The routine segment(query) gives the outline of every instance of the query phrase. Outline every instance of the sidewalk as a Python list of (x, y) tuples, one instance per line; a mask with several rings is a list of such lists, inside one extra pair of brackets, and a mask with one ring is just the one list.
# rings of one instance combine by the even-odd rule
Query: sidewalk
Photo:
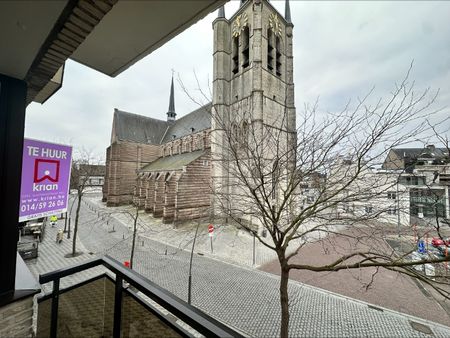
[[(214, 224), (214, 230), (213, 237), (208, 236), (208, 223), (200, 223), (198, 233), (195, 245), (195, 252), (201, 255), (229, 263), (251, 267), (258, 267), (277, 258), (274, 251), (266, 247), (250, 234), (231, 225)], [(195, 232), (198, 223), (194, 221), (184, 223), (179, 227), (175, 227), (171, 224), (163, 224), (161, 219), (156, 219), (140, 209), (138, 219), (138, 236), (143, 239), (151, 239), (175, 248), (190, 251), (192, 246)], [(132, 206), (110, 207), (106, 208), (105, 203), (101, 202), (101, 196), (88, 196), (85, 200), (107, 217), (111, 217), (128, 226), (129, 231), (132, 231), (133, 219), (129, 213), (134, 215), (136, 209)], [(211, 238), (212, 240), (212, 251), (211, 248)]]
[[(78, 239), (76, 244), (77, 252), (81, 254), (74, 257), (69, 256), (72, 252), (72, 238), (68, 240), (66, 232), (61, 244), (56, 243), (56, 235), (59, 229), (64, 229), (64, 220), (58, 220), (58, 224), (54, 227), (48, 224), (45, 230), (45, 234), (43, 240), (39, 245), (39, 254), (38, 258), (26, 261), (26, 263), (32, 273), (38, 278), (40, 274), (54, 271), (58, 269), (82, 262), (96, 257), (90, 254)], [(61, 279), (60, 287), (64, 288), (96, 276), (105, 271), (103, 267), (96, 267)], [(52, 290), (52, 283), (47, 283), (42, 285), (42, 289), (46, 294)]]

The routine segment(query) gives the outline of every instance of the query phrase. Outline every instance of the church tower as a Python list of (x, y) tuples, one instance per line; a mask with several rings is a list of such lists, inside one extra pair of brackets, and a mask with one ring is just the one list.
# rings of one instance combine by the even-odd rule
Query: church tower
[[(219, 11), (218, 18), (213, 22), (214, 36), (213, 65), (213, 88), (211, 146), (213, 170), (212, 174), (214, 195), (221, 194), (233, 194), (230, 156), (228, 146), (230, 141), (223, 129), (234, 130), (242, 135), (249, 128), (255, 132), (256, 142), (266, 143), (271, 141), (266, 137), (267, 131), (274, 130), (282, 131), (282, 148), (267, 146), (267, 159), (273, 158), (277, 155), (271, 152), (280, 151), (285, 152), (296, 140), (296, 118), (294, 102), (293, 65), (293, 28), (288, 0), (286, 0), (284, 17), (266, 0), (243, 0), (239, 9), (230, 19), (226, 19), (223, 7)], [(213, 197), (214, 215), (218, 213), (217, 198)]]

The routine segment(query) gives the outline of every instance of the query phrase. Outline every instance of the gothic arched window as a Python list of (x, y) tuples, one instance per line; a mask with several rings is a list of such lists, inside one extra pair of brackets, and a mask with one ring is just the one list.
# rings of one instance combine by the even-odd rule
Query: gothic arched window
[(230, 140), (230, 145), (236, 147), (239, 143), (239, 130), (237, 124), (233, 122), (231, 126), (231, 134), (229, 138)]
[(243, 59), (242, 64), (243, 68), (247, 68), (249, 65), (249, 52), (250, 38), (250, 34), (249, 27), (247, 26), (245, 26), (242, 33), (242, 57)]
[(237, 36), (233, 38), (232, 59), (233, 63), (232, 72), (235, 74), (237, 74), (239, 70), (239, 36)]
[(247, 122), (245, 120), (242, 124), (241, 133), (241, 145), (244, 150), (245, 150), (248, 145), (248, 139), (249, 135), (248, 134), (249, 130), (249, 126)]
[(280, 37), (277, 36), (276, 39), (276, 74), (277, 76), (281, 76), (281, 41)]
[(272, 31), (270, 27), (267, 31), (267, 47), (268, 45), (267, 52), (267, 67), (269, 71), (273, 71), (273, 62), (274, 56), (273, 58), (274, 48), (274, 36)]

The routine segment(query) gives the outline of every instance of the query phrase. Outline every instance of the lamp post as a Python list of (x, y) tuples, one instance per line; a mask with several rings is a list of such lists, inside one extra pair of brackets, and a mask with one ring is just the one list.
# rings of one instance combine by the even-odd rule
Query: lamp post
[(188, 304), (191, 304), (191, 297), (192, 279), (192, 269), (193, 255), (195, 244), (199, 226), (200, 223), (198, 221), (194, 237), (193, 244), (191, 249), (190, 262), (189, 267), (188, 286)]
[(400, 211), (399, 198), (399, 180), (400, 176), (398, 176), (397, 179), (397, 187), (396, 191), (397, 205), (397, 223), (398, 237), (400, 237)]

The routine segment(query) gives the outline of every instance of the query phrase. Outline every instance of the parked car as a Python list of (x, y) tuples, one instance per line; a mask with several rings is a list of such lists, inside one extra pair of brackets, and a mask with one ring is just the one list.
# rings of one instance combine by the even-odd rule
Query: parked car
[(18, 241), (17, 249), (19, 253), (24, 260), (28, 259), (37, 258), (38, 256), (38, 247), (39, 241), (37, 240), (31, 240), (33, 241), (19, 242)]
[(450, 246), (450, 238), (444, 238), (442, 239), (438, 237), (433, 237), (431, 242), (432, 246), (437, 247), (438, 249), (438, 247), (443, 245)]
[(441, 245), (437, 246), (438, 251), (441, 256), (445, 257), (445, 256), (450, 254), (450, 247), (449, 247), (445, 245)]

